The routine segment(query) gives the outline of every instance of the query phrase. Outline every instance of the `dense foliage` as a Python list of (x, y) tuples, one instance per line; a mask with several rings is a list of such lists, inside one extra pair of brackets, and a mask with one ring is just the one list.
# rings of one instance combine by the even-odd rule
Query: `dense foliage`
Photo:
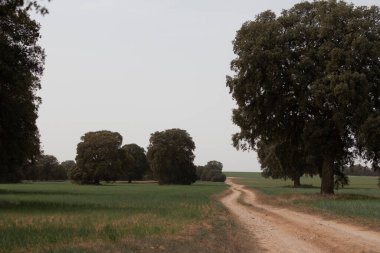
[(76, 165), (74, 161), (65, 161), (60, 164), (55, 156), (49, 155), (41, 155), (36, 158), (34, 162), (24, 168), (22, 178), (23, 180), (44, 181), (55, 181), (59, 180), (61, 181), (68, 180), (69, 170)]
[(63, 169), (67, 175), (69, 178), (69, 176), (71, 172), (75, 167), (76, 165), (75, 161), (71, 160), (65, 160), (67, 161), (63, 161), (60, 165)]
[(121, 175), (118, 179), (124, 180), (128, 180), (129, 184), (133, 180), (141, 180), (146, 172), (149, 170), (149, 166), (145, 152), (144, 148), (141, 147), (136, 144), (130, 144), (124, 145), (121, 149), (122, 170)]
[[(380, 14), (379, 7), (356, 7), (341, 1), (325, 1), (303, 2), (284, 12), (278, 17), (271, 11), (262, 12), (254, 21), (246, 22), (237, 33), (234, 43), (234, 51), (237, 57), (230, 65), (236, 75), (227, 78), (227, 84), (233, 97), (237, 103), (237, 107), (233, 112), (233, 122), (240, 127), (240, 132), (233, 136), (234, 147), (246, 149), (266, 149), (263, 153), (268, 153), (270, 147), (278, 151), (270, 158), (272, 162), (276, 159), (281, 166), (266, 166), (270, 169), (284, 168), (286, 176), (292, 176), (288, 172), (290, 168), (303, 174), (303, 167), (295, 163), (293, 157), (301, 156), (301, 163), (306, 162), (312, 173), (317, 170), (322, 179), (321, 186), (321, 193), (330, 194), (334, 192), (334, 175), (341, 176), (343, 166), (353, 161), (359, 155), (375, 168), (379, 167), (380, 151), (380, 91), (379, 87), (380, 73)], [(276, 154), (287, 156), (286, 152), (292, 152), (290, 159), (283, 159)]]
[(257, 151), (259, 161), (263, 170), (262, 175), (267, 178), (270, 177), (274, 179), (280, 179), (278, 178), (286, 179), (290, 178), (293, 182), (293, 186), (296, 188), (301, 186), (300, 177), (305, 174), (312, 176), (318, 173), (317, 168), (317, 160), (307, 156), (302, 146), (296, 145), (292, 142), (286, 141), (272, 143), (263, 141), (258, 142), (256, 151)]
[(147, 155), (148, 160), (151, 167), (160, 184), (193, 184), (196, 180), (195, 167), (193, 163), (194, 159), (194, 153), (195, 145), (190, 135), (185, 130), (177, 129), (171, 129), (151, 134)]
[(39, 157), (38, 158), (36, 162), (36, 172), (37, 178), (35, 179), (41, 181), (62, 180), (66, 180), (67, 178), (67, 173), (64, 168), (60, 165), (56, 157), (55, 157), (51, 155), (43, 155)]
[(196, 169), (197, 179), (201, 181), (224, 182), (226, 180), (226, 176), (223, 172), (222, 174), (223, 165), (221, 162), (217, 161), (210, 161), (204, 166), (197, 166)]
[(76, 167), (70, 172), (70, 179), (75, 182), (83, 184), (99, 184), (101, 180), (108, 181), (115, 181), (120, 173), (121, 172), (120, 149), (122, 142), (122, 137), (119, 133), (102, 130), (104, 131), (90, 132), (81, 137), (81, 141), (77, 146)]
[(16, 182), (20, 180), (22, 176), (22, 170), (29, 166), (36, 158), (40, 154), (39, 135), (36, 123), (38, 106), (40, 102), (40, 98), (36, 96), (36, 91), (40, 89), (40, 78), (42, 74), (45, 56), (43, 49), (37, 44), (40, 37), (40, 27), (38, 23), (31, 18), (28, 12), (31, 6), (24, 5), (24, 1), (0, 0), (0, 116), (0, 182)]

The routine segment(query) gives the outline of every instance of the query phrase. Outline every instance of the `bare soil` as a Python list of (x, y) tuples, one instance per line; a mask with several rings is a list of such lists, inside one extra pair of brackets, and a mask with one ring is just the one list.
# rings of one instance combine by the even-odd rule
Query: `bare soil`
[(243, 186), (235, 183), (229, 177), (225, 182), (230, 185), (230, 194), (222, 197), (221, 201), (230, 211), (235, 216), (237, 220), (248, 232), (252, 241), (252, 251), (273, 252), (330, 252), (339, 253), (362, 252), (380, 252), (380, 233), (375, 231), (371, 231), (366, 228), (350, 224), (346, 224), (341, 221), (331, 220), (315, 215), (308, 214), (270, 205), (264, 204), (259, 201), (254, 191), (247, 189)]

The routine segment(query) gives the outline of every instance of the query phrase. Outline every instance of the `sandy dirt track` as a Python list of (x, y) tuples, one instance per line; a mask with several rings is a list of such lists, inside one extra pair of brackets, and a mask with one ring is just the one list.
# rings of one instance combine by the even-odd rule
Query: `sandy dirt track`
[(330, 252), (339, 253), (362, 252), (380, 252), (380, 232), (368, 231), (368, 229), (341, 223), (337, 221), (328, 220), (318, 216), (298, 212), (284, 208), (270, 206), (260, 203), (257, 199), (254, 191), (248, 190), (244, 186), (234, 183), (229, 177), (225, 182), (230, 185), (231, 192), (220, 200), (247, 230), (250, 234), (250, 238), (261, 248), (254, 251), (271, 252)]

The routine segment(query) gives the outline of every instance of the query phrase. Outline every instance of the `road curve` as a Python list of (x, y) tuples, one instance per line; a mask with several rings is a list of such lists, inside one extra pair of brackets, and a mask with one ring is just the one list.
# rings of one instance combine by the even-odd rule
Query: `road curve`
[(328, 220), (319, 216), (307, 214), (260, 203), (257, 199), (254, 191), (248, 190), (244, 186), (234, 183), (229, 177), (225, 182), (230, 185), (230, 193), (222, 198), (221, 201), (247, 230), (253, 238), (255, 245), (259, 245), (262, 251), (270, 253), (275, 252), (311, 252), (315, 253), (322, 252), (346, 253), (367, 252), (380, 252), (380, 233), (361, 227), (345, 224), (338, 221)]

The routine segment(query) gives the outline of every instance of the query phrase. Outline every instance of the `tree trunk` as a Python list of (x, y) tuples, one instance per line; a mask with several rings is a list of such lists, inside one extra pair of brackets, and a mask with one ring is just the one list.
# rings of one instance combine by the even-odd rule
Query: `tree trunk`
[(321, 189), (320, 193), (323, 194), (334, 194), (334, 173), (333, 168), (334, 164), (334, 160), (333, 156), (329, 155), (325, 156), (324, 155), (322, 169), (321, 181), (322, 179), (321, 185)]
[(300, 180), (300, 176), (294, 176), (293, 179), (294, 186), (292, 187), (296, 188), (299, 188), (301, 185)]

